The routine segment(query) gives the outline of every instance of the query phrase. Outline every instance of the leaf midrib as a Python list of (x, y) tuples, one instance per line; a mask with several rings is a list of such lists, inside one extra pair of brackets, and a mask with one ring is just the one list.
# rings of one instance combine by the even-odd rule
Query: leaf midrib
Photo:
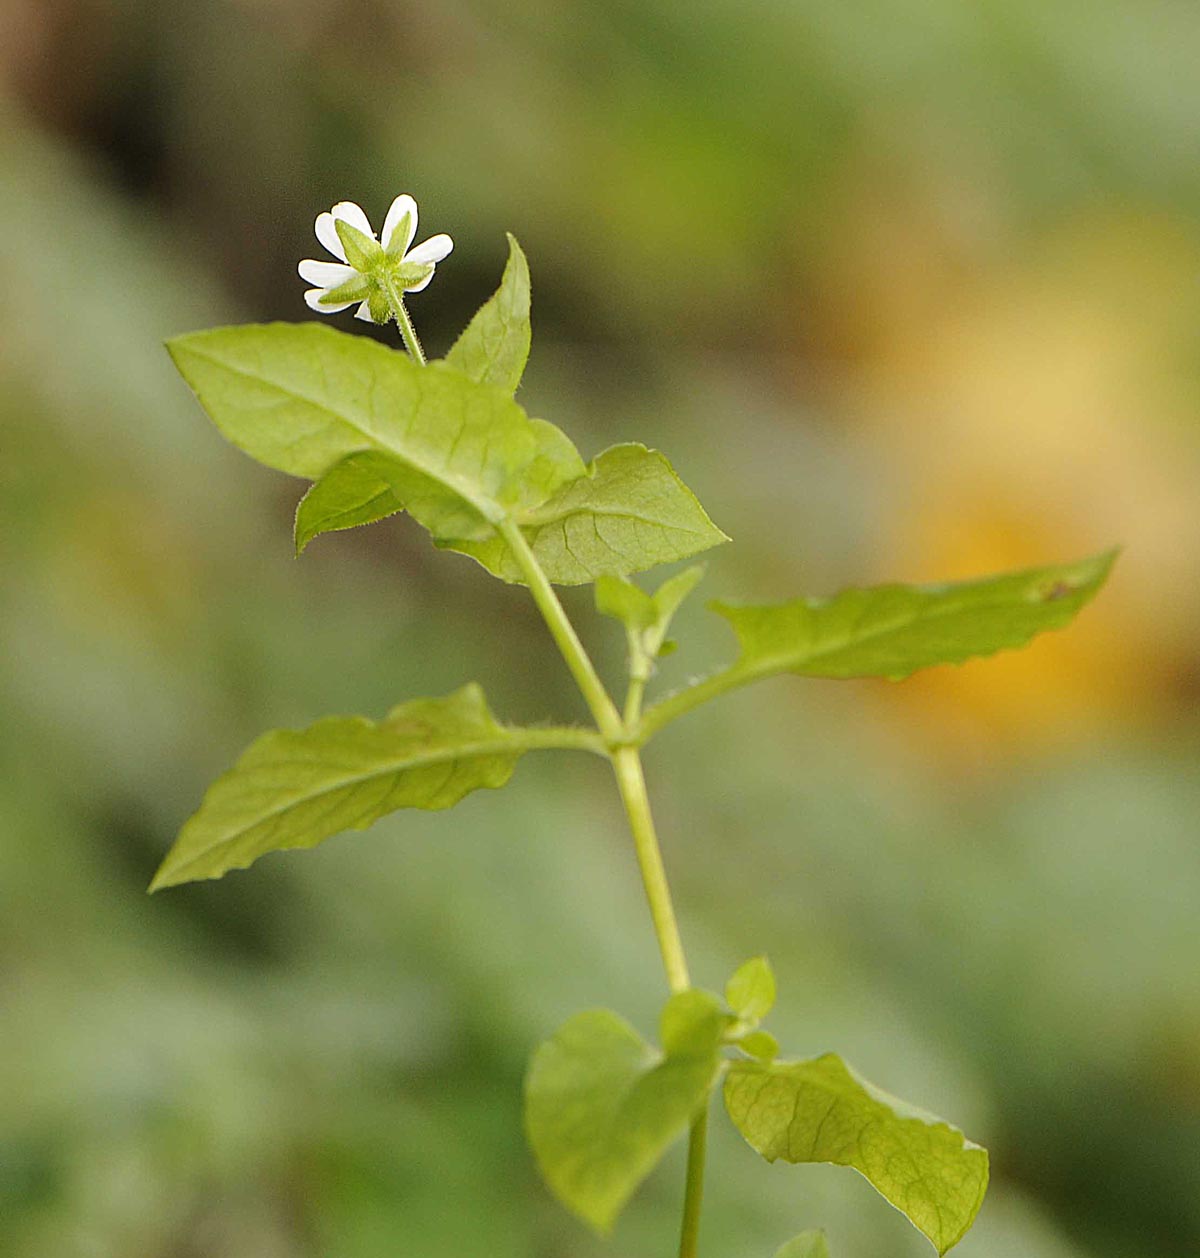
[[(918, 612), (895, 620), (859, 636), (846, 636), (834, 645), (821, 647), (798, 657), (793, 657), (783, 653), (773, 653), (752, 665), (737, 661), (726, 672), (754, 674), (765, 668), (767, 672), (785, 662), (790, 670), (812, 661), (827, 658), (850, 647), (874, 642), (880, 638), (920, 622), (934, 621), (977, 611), (989, 611), (1009, 607), (1008, 603), (997, 601), (968, 607), (958, 606), (939, 610), (935, 608), (927, 614)], [(1003, 644), (990, 650), (970, 650), (969, 656), (982, 656), (995, 653), (1003, 648)], [(1075, 595), (1085, 592), (1092, 581), (1088, 581), (1071, 592)], [(1037, 626), (1029, 633), (1027, 640), (1045, 630), (1048, 626)], [(1063, 605), (1069, 607), (1067, 600), (1062, 599)]]
[[(365, 430), (360, 424), (332, 409), (327, 402), (316, 400), (298, 389), (281, 384), (273, 377), (235, 366), (213, 353), (187, 345), (187, 352), (237, 376), (261, 383), (266, 383), (286, 396), (332, 415), (339, 422), (345, 424), (373, 444), (364, 449), (385, 453), (439, 484), (461, 498), (487, 518), (506, 515), (505, 510), (497, 501), (485, 495), (476, 496), (463, 488), (457, 477), (445, 471), (435, 471), (407, 452), (397, 448), (382, 438)], [(340, 457), (344, 458), (360, 452), (351, 451)]]
[[(472, 759), (492, 755), (508, 754), (518, 758), (532, 747), (510, 738), (502, 740), (494, 739), (476, 744), (458, 745), (415, 757), (368, 772), (344, 778), (258, 816), (254, 821), (227, 835), (175, 868), (172, 872), (187, 870), (206, 857), (233, 844), (259, 826), (282, 817), (297, 808), (343, 789), (354, 787), (379, 778), (456, 759)], [(232, 773), (240, 771), (236, 765)]]
[(704, 536), (706, 531), (672, 522), (662, 521), (627, 508), (601, 507), (584, 504), (543, 514), (537, 509), (518, 514), (517, 521), (521, 529), (542, 529), (562, 523), (572, 517), (581, 515), (632, 520), (641, 523), (678, 532)]

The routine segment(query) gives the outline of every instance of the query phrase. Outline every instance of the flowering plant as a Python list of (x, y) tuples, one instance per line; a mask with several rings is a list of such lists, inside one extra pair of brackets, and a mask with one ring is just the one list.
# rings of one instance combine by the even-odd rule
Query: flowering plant
[[(396, 705), (382, 720), (329, 716), (302, 730), (276, 730), (261, 736), (211, 788), (154, 875), (152, 890), (245, 867), (272, 850), (308, 847), (404, 807), (445, 810), (476, 789), (504, 787), (522, 756), (537, 749), (572, 748), (609, 761), (624, 806), (669, 989), (654, 1046), (618, 1014), (601, 1008), (574, 1015), (533, 1053), (525, 1084), (525, 1131), (546, 1183), (569, 1210), (603, 1233), (674, 1140), (689, 1134), (680, 1258), (696, 1255), (710, 1097), (720, 1089), (728, 1115), (750, 1145), (768, 1161), (828, 1162), (856, 1169), (943, 1253), (964, 1236), (981, 1204), (989, 1176), (987, 1153), (950, 1124), (878, 1090), (832, 1052), (807, 1060), (781, 1060), (775, 1038), (761, 1026), (775, 1001), (775, 978), (764, 956), (737, 966), (720, 995), (692, 983), (652, 817), (640, 750), (666, 725), (723, 692), (772, 676), (904, 678), (917, 670), (1022, 646), (1038, 632), (1064, 627), (1104, 584), (1113, 555), (948, 585), (875, 587), (757, 606), (710, 604), (733, 627), (739, 650), (733, 662), (645, 707), (646, 692), (676, 613), (703, 576), (702, 567), (685, 567), (648, 593), (630, 575), (690, 557), (728, 541), (662, 454), (637, 443), (616, 444), (586, 464), (567, 435), (514, 401), (530, 349), (530, 280), (525, 256), (514, 238), (500, 285), (442, 360), (427, 362), (404, 304), (404, 294), (423, 291), (454, 246), (439, 234), (415, 247), (417, 203), (405, 194), (394, 199), (378, 238), (360, 207), (344, 201), (316, 220), (316, 237), (337, 261), (301, 261), (309, 308), (398, 326), (407, 354), (312, 322), (222, 328), (181, 336), (168, 345), (176, 365), (224, 436), (259, 462), (312, 482), (297, 507), (295, 539), (298, 552), (319, 535), (407, 512), (430, 533), (436, 546), (470, 556), (499, 579), (527, 587), (592, 716), (592, 726), (511, 726), (496, 719), (477, 685)], [(623, 625), (628, 651), (627, 689), (619, 706), (593, 664), (553, 587), (592, 583), (599, 611)], [(823, 1258), (826, 1239), (812, 1230), (787, 1243), (776, 1258)]]

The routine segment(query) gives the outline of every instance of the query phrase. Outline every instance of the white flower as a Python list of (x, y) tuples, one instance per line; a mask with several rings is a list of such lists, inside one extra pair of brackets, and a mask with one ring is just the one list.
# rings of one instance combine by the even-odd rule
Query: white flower
[(436, 235), (410, 249), (417, 230), (418, 212), (415, 200), (405, 193), (394, 199), (384, 222), (381, 238), (377, 239), (365, 213), (356, 203), (343, 201), (317, 217), (314, 230), (318, 240), (338, 261), (333, 262), (305, 259), (299, 263), (298, 273), (312, 287), (303, 294), (308, 307), (320, 313), (333, 314), (358, 303), (356, 318), (385, 324), (391, 316), (389, 293), (419, 292), (429, 284), (437, 264), (452, 252), (453, 242), (449, 234)]

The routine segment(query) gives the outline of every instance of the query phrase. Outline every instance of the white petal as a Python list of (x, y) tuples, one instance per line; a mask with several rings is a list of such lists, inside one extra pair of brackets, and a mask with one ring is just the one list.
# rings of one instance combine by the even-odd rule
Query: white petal
[(350, 302), (333, 304), (320, 304), (320, 300), (328, 290), (323, 288), (315, 288), (305, 291), (304, 300), (310, 308), (319, 313), (330, 314), (344, 310), (354, 303)]
[(370, 311), (369, 301), (362, 301), (355, 313), (355, 318), (369, 322), (375, 323)]
[(318, 216), (315, 223), (315, 233), (319, 241), (327, 250), (344, 263), (346, 262), (346, 255), (336, 230), (334, 216), (327, 210)]
[(392, 243), (392, 235), (404, 214), (409, 213), (409, 224), (407, 238), (398, 250), (402, 255), (411, 244), (417, 229), (418, 213), (416, 201), (408, 193), (396, 197), (388, 211), (380, 237), (380, 242), (385, 250), (390, 250)]
[(432, 279), (434, 273), (432, 270), (429, 275), (422, 280), (415, 284), (405, 286), (404, 291), (413, 293), (422, 291), (428, 286)]
[(364, 211), (356, 203), (345, 201), (335, 205), (332, 210), (333, 219), (339, 219), (358, 229), (369, 237), (374, 238), (374, 232)]
[[(404, 258), (405, 262), (423, 263), (438, 263), (451, 253), (453, 246), (453, 242), (450, 236), (444, 233), (433, 236), (407, 253)], [(407, 291), (418, 291), (414, 289)]]
[(358, 274), (351, 266), (343, 264), (306, 259), (300, 262), (297, 269), (300, 277), (308, 283), (327, 289), (333, 289), (351, 280)]

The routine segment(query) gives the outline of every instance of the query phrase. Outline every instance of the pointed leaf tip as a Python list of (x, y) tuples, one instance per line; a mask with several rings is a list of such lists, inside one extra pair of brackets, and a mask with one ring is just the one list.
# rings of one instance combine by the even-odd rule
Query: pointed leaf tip
[(531, 342), (530, 308), (531, 302), (531, 285), (527, 259), (514, 235), (506, 232), (509, 249), (509, 257), (498, 289), (476, 313), (446, 356), (445, 361), (452, 368), (478, 383), (493, 385), (512, 395), (518, 387), (528, 359)]
[(213, 783), (197, 812), (184, 826), (150, 885), (151, 891), (190, 881), (220, 877), (229, 870), (246, 868), (264, 854), (276, 850), (311, 847), (344, 830), (363, 829), (385, 814), (406, 807), (434, 810), (449, 808), (475, 789), (501, 787), (508, 781), (520, 756), (553, 731), (524, 731), (497, 724), (478, 685), (471, 684), (444, 698), (414, 700), (396, 707), (379, 723), (362, 717), (329, 717), (301, 730), (274, 730), (256, 739), (233, 768)]
[(810, 1230), (801, 1234), (780, 1248), (773, 1258), (830, 1258), (824, 1231)]

